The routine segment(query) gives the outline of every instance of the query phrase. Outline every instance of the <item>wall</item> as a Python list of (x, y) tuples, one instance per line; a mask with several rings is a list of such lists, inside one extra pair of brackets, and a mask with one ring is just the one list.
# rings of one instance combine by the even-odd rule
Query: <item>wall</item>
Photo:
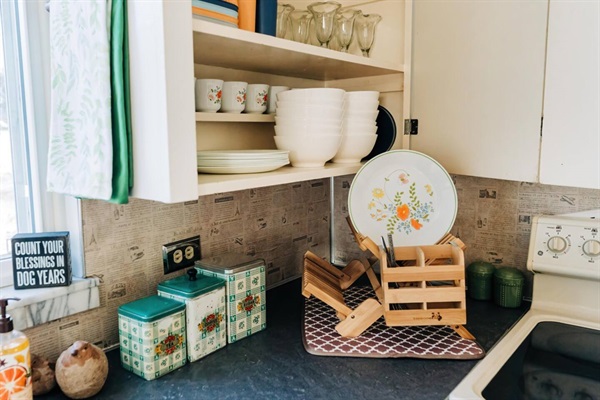
[[(161, 252), (162, 244), (200, 234), (203, 257), (227, 251), (244, 253), (265, 259), (268, 269), (268, 286), (300, 276), (303, 254), (308, 249), (323, 257), (329, 257), (330, 179), (321, 180), (201, 197), (197, 201), (167, 205), (155, 202), (132, 199), (129, 205), (119, 206), (99, 201), (82, 201), (86, 266), (88, 274), (101, 277), (101, 308), (25, 330), (32, 342), (32, 351), (52, 358), (57, 356), (75, 340), (85, 339), (106, 348), (117, 343), (117, 309), (119, 305), (155, 293), (156, 283), (182, 274), (176, 273), (164, 277)], [(559, 214), (600, 207), (600, 191), (461, 176), (453, 176), (458, 195), (458, 213), (452, 232), (467, 244), (465, 255), (467, 264), (475, 260), (485, 260), (499, 265), (514, 266), (525, 271), (531, 216), (542, 213)], [(360, 253), (346, 222), (348, 193), (352, 176), (334, 178), (333, 259), (341, 265)]]
[(155, 293), (158, 282), (181, 275), (184, 271), (163, 275), (162, 244), (200, 234), (202, 255), (206, 257), (226, 252), (243, 253), (266, 260), (268, 287), (301, 276), (302, 256), (307, 249), (324, 257), (329, 255), (330, 243), (329, 231), (330, 221), (330, 179), (324, 179), (201, 197), (197, 201), (169, 204), (133, 199), (126, 205), (116, 205), (100, 201), (82, 200), (84, 243), (87, 274), (100, 277), (100, 308), (55, 321), (25, 331), (32, 343), (32, 352), (55, 358), (75, 340), (82, 339), (95, 343), (104, 348), (118, 343), (117, 313), (120, 305)]

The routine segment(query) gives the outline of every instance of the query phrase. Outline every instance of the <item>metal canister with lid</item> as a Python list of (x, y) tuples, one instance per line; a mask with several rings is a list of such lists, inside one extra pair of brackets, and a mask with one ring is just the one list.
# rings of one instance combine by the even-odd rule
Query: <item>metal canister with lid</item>
[(118, 309), (118, 316), (121, 363), (124, 368), (147, 380), (152, 380), (184, 365), (187, 361), (185, 311), (185, 304), (178, 301), (155, 295), (121, 305)]
[(158, 295), (184, 303), (186, 307), (187, 351), (189, 361), (194, 362), (223, 347), (227, 344), (226, 332), (225, 281), (219, 278), (204, 276), (197, 276), (198, 272), (195, 268), (190, 268), (185, 275), (158, 284)]
[(262, 330), (266, 328), (266, 286), (265, 263), (263, 259), (257, 259), (237, 253), (227, 253), (222, 255), (199, 260), (195, 263), (199, 273), (203, 275), (224, 279), (226, 283), (227, 330), (228, 342), (232, 343)]

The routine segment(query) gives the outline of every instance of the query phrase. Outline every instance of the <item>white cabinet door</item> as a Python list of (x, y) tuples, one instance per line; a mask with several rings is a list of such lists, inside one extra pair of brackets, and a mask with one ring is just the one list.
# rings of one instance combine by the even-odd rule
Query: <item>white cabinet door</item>
[(411, 149), (423, 152), (435, 158), (451, 173), (511, 180), (538, 181), (538, 169), (543, 87), (547, 15), (548, 5), (545, 1), (436, 1), (417, 0), (414, 4), (413, 23), (411, 118), (419, 119), (419, 134), (410, 138)]
[(540, 179), (541, 183), (600, 189), (600, 128), (599, 124), (600, 102), (599, 62), (600, 40), (600, 25), (599, 21), (600, 5), (598, 1), (561, 1), (550, 1), (548, 32), (548, 40), (544, 108), (543, 134), (540, 167)]
[(191, 8), (189, 2), (169, 2), (138, 0), (129, 0), (128, 5), (128, 22), (131, 99), (132, 143), (134, 184), (131, 195), (135, 197), (169, 203), (198, 199), (196, 160), (196, 137), (194, 115), (194, 75)]

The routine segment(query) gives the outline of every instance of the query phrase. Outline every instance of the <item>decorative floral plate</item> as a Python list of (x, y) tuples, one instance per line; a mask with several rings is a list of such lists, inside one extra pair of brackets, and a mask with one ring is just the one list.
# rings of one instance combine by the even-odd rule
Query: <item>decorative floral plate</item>
[(380, 245), (382, 236), (387, 240), (387, 234), (392, 233), (395, 246), (429, 245), (434, 244), (450, 231), (455, 221), (457, 210), (457, 196), (455, 187), (447, 171), (437, 162), (427, 155), (412, 150), (396, 150), (383, 153), (370, 160), (357, 172), (350, 189), (348, 203), (350, 218), (356, 230)]

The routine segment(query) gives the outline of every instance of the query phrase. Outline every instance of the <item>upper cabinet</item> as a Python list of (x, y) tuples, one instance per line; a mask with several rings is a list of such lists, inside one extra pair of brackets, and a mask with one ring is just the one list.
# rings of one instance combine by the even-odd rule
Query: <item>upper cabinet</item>
[(410, 137), (410, 147), (433, 156), (452, 173), (502, 179), (594, 188), (600, 188), (598, 108), (598, 1), (502, 2), (490, 1), (466, 2), (452, 0), (444, 2), (416, 1), (414, 7), (413, 62), (412, 77), (411, 118), (419, 119), (419, 134)]
[(600, 3), (596, 1), (551, 1), (549, 13), (547, 59), (545, 81), (543, 134), (540, 164), (540, 182), (542, 183), (600, 189), (600, 120), (599, 116), (600, 104), (599, 60), (600, 56)]
[[(381, 102), (399, 119), (403, 118), (405, 55), (411, 49), (404, 47), (407, 10), (411, 2), (393, 0), (361, 1), (341, 1), (346, 8), (354, 5), (365, 13), (377, 12), (383, 15), (383, 21), (379, 24), (371, 58), (364, 57), (352, 45), (348, 53), (224, 26), (192, 18), (190, 1), (164, 2), (148, 2), (144, 0), (130, 0), (128, 4), (132, 92), (131, 96), (133, 137), (134, 185), (132, 196), (171, 203), (195, 199), (201, 195), (356, 173), (362, 164), (344, 165), (328, 164), (323, 168), (300, 168), (284, 167), (272, 172), (256, 174), (224, 175), (198, 174), (196, 170), (196, 151), (210, 149), (274, 148), (273, 116), (210, 114), (194, 112), (194, 78), (213, 78), (298, 87), (339, 87), (349, 90), (382, 90)], [(290, 1), (298, 9), (304, 9), (311, 1)]]

